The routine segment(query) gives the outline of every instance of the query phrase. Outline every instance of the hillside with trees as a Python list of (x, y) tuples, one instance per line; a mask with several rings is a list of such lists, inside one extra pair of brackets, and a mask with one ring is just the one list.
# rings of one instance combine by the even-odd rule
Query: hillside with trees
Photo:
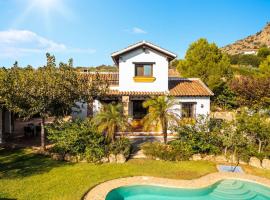
[(248, 53), (254, 53), (258, 51), (260, 47), (265, 46), (270, 47), (270, 23), (268, 22), (264, 28), (260, 31), (253, 35), (251, 35), (243, 39), (237, 41), (232, 44), (227, 45), (220, 49), (225, 53), (229, 53), (227, 54), (234, 55)]
[(245, 106), (251, 109), (257, 110), (270, 108), (270, 50), (268, 47), (264, 46), (259, 49), (257, 55), (228, 55), (220, 50), (215, 43), (210, 43), (205, 39), (199, 39), (190, 45), (187, 51), (184, 59), (175, 61), (178, 70), (183, 77), (195, 77), (203, 80), (215, 94), (212, 100), (214, 106), (223, 110), (240, 108), (240, 107)]

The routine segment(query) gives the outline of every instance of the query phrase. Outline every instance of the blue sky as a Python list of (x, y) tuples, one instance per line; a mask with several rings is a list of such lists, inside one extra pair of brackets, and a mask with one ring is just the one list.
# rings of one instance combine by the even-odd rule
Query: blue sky
[(150, 0), (36, 0), (0, 0), (0, 66), (10, 67), (16, 59), (21, 66), (31, 65), (36, 67), (45, 64), (45, 53), (50, 52), (56, 56), (57, 61), (67, 61), (71, 56), (74, 60), (74, 66), (93, 66), (103, 64), (112, 64), (110, 54), (131, 44), (143, 40), (147, 40), (176, 53), (179, 58), (183, 57), (190, 43), (202, 37), (207, 38), (210, 42), (214, 42), (220, 47), (257, 32), (270, 20), (270, 0), (264, 0)]

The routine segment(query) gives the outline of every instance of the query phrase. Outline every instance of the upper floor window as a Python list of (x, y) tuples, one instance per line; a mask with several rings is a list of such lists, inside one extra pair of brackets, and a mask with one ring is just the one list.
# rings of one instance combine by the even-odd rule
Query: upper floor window
[(188, 102), (186, 103), (182, 103), (182, 107), (181, 111), (182, 109), (181, 116), (184, 118), (194, 118), (195, 116), (195, 108), (196, 104), (192, 102)]
[(135, 65), (135, 76), (141, 76), (152, 77), (153, 75), (153, 64), (149, 64), (140, 63), (136, 64)]

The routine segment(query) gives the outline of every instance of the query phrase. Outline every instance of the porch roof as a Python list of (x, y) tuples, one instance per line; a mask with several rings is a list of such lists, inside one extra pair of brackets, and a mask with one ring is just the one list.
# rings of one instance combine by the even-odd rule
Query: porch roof
[(176, 79), (173, 79), (169, 80), (169, 95), (174, 96), (212, 96), (214, 95), (212, 91), (199, 79), (195, 78), (180, 78)]

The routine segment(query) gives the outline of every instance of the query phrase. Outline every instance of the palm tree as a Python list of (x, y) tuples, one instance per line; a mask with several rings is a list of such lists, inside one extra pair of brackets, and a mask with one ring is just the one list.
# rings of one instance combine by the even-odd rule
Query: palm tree
[(117, 131), (120, 130), (124, 130), (128, 128), (129, 126), (127, 117), (123, 115), (123, 110), (122, 105), (113, 103), (105, 105), (104, 105), (102, 109), (93, 119), (94, 124), (97, 126), (98, 131), (106, 133), (106, 137), (113, 142), (115, 141), (115, 136)]
[(160, 96), (156, 97), (153, 97), (143, 103), (143, 107), (148, 108), (148, 114), (144, 117), (143, 121), (145, 129), (149, 129), (151, 126), (155, 126), (159, 125), (161, 126), (164, 138), (164, 142), (166, 145), (167, 141), (167, 136), (168, 124), (173, 122), (177, 122), (179, 120), (179, 116), (176, 108), (173, 107), (177, 104), (176, 103), (173, 98), (164, 96)]

